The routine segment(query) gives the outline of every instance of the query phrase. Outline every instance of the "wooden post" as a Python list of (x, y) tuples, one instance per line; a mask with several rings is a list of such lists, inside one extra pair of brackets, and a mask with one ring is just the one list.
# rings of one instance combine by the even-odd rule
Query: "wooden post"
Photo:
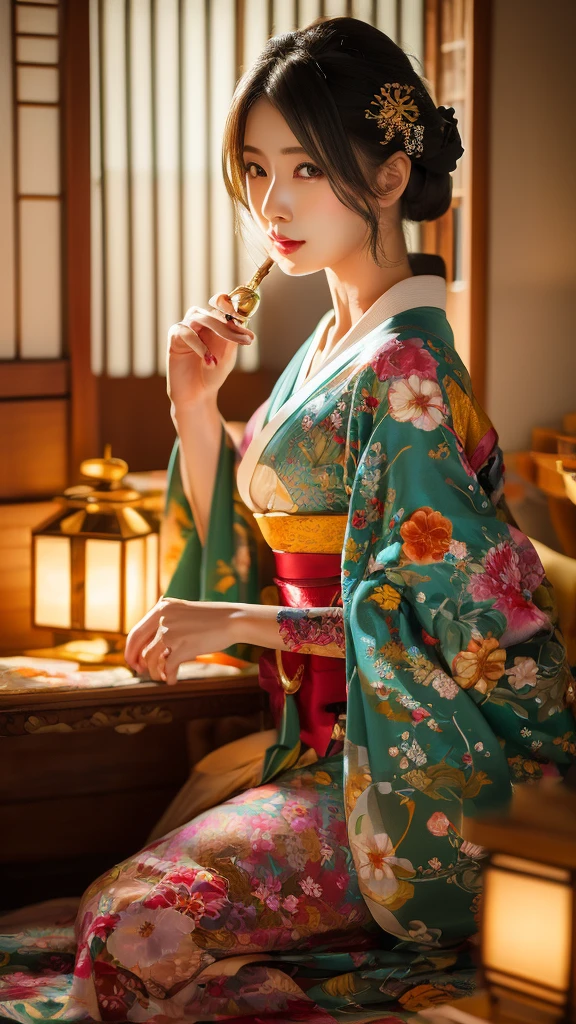
[(64, 324), (70, 367), (70, 414), (69, 479), (76, 483), (80, 461), (100, 454), (97, 380), (92, 373), (90, 359), (91, 333), (90, 208), (90, 59), (89, 36), (89, 0), (63, 0), (63, 40), (62, 85), (64, 129), (63, 134), (63, 163), (65, 191), (63, 235), (65, 280), (64, 293)]

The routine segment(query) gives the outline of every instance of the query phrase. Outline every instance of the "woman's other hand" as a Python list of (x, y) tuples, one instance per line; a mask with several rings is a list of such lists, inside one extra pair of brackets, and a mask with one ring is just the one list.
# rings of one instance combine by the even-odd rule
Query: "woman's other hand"
[(236, 313), (228, 294), (221, 293), (211, 297), (209, 303), (213, 308), (209, 310), (194, 306), (187, 310), (181, 323), (173, 324), (168, 333), (167, 356), (167, 388), (173, 409), (191, 404), (199, 404), (206, 399), (215, 399), (219, 389), (234, 367), (239, 345), (251, 344), (255, 336), (253, 332), (232, 320), (226, 320), (225, 313)]
[(207, 654), (222, 650), (237, 641), (235, 626), (238, 618), (239, 606), (223, 602), (193, 602), (163, 597), (129, 633), (125, 650), (125, 658), (130, 667), (139, 674), (146, 672), (154, 681), (162, 681), (172, 684), (176, 682), (178, 668), (182, 663), (193, 660), (200, 654)]

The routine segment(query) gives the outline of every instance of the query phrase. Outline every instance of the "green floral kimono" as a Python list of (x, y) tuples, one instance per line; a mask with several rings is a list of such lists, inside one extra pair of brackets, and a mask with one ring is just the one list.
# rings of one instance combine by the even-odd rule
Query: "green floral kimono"
[[(326, 607), (290, 607), (279, 613), (282, 635), (290, 649), (322, 658), (345, 653), (346, 726), (343, 751), (299, 765), (301, 724), (295, 695), (283, 692), (277, 743), (266, 753), (261, 786), (235, 796), (153, 843), (94, 883), (84, 897), (75, 946), (67, 929), (4, 938), (0, 986), (4, 1015), (26, 1024), (37, 1019), (153, 1021), (222, 1019), (340, 1021), (406, 1022), (420, 1008), (467, 994), (474, 986), (474, 969), (469, 940), (477, 928), (482, 850), (463, 838), (463, 818), (506, 806), (515, 784), (566, 771), (575, 753), (574, 719), (567, 702), (571, 679), (545, 573), (529, 540), (508, 520), (502, 496), (503, 464), (494, 429), (475, 401), (443, 310), (445, 286), (440, 278), (420, 277), (401, 282), (375, 302), (317, 372), (307, 375), (326, 317), (292, 360), (265, 407), (249, 423), (240, 464), (224, 433), (209, 533), (202, 548), (180, 482), (177, 448), (171, 464), (164, 546), (167, 594), (194, 600), (258, 601), (261, 597), (254, 513), (263, 531), (297, 535), (313, 554), (336, 536), (341, 554), (341, 600)], [(45, 948), (58, 951), (60, 968), (47, 961)]]
[[(515, 783), (531, 782), (545, 773), (565, 772), (575, 753), (574, 717), (567, 704), (572, 684), (550, 588), (533, 545), (511, 522), (503, 497), (503, 462), (494, 429), (472, 394), (469, 376), (456, 351), (443, 307), (443, 281), (425, 276), (402, 282), (376, 302), (342, 350), (303, 385), (301, 381), (326, 317), (296, 355), (280, 379), (237, 471), (238, 493), (234, 500), (234, 451), (223, 443), (210, 537), (201, 553), (173, 459), (169, 503), (172, 520), (184, 521), (187, 543), (167, 593), (204, 599), (259, 600), (249, 513), (348, 516), (341, 562), (348, 704), (344, 756), (344, 783), (349, 843), (363, 896), (375, 921), (402, 944), (415, 939), (432, 952), (474, 933), (480, 895), (479, 850), (461, 838), (463, 818), (507, 806)], [(314, 637), (305, 650), (321, 651), (335, 609), (311, 609), (293, 617), (295, 639), (305, 640), (301, 618), (314, 621)], [(284, 756), (297, 742), (298, 723), (289, 695), (285, 700), (280, 749)], [(265, 782), (291, 760), (270, 757)]]

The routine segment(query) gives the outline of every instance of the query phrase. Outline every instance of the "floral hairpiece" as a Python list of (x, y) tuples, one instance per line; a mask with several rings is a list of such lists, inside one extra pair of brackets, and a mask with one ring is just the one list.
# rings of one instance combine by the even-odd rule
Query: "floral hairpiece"
[(404, 148), (407, 155), (417, 157), (421, 156), (423, 152), (423, 144), (424, 126), (416, 123), (419, 117), (419, 109), (412, 96), (415, 86), (403, 85), (396, 83), (385, 83), (380, 90), (380, 94), (374, 94), (374, 99), (369, 106), (377, 108), (373, 112), (370, 107), (365, 110), (365, 117), (376, 119), (379, 128), (385, 131), (384, 139), (379, 144), (386, 145), (398, 134), (402, 135), (404, 142)]

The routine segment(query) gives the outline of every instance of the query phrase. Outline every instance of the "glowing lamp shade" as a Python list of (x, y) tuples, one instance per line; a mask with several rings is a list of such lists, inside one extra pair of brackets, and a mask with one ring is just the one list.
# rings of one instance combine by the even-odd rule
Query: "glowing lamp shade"
[(37, 583), (35, 591), (35, 606), (34, 615), (37, 625), (42, 626), (51, 625), (58, 628), (69, 629), (71, 625), (71, 597), (70, 593), (71, 555), (70, 545), (67, 538), (52, 536), (39, 536), (36, 541), (36, 561)]
[(69, 637), (100, 636), (121, 640), (159, 598), (158, 568), (158, 521), (154, 515), (142, 507), (141, 495), (119, 485), (128, 468), (126, 463), (107, 454), (104, 459), (89, 460), (81, 465), (82, 474), (97, 479), (97, 486), (83, 485), (70, 488), (58, 499), (60, 506), (57, 512), (33, 531), (33, 595), (34, 625), (59, 631)]
[(121, 632), (121, 579), (122, 557), (121, 545), (117, 540), (87, 539), (85, 545), (84, 598), (84, 627), (89, 631)]
[(576, 1024), (575, 982), (576, 978), (576, 792), (559, 781), (546, 779), (535, 785), (517, 787), (509, 815), (468, 821), (466, 837), (491, 851), (485, 866), (481, 937), (483, 979), (493, 1004), (492, 1020), (547, 1024)]

